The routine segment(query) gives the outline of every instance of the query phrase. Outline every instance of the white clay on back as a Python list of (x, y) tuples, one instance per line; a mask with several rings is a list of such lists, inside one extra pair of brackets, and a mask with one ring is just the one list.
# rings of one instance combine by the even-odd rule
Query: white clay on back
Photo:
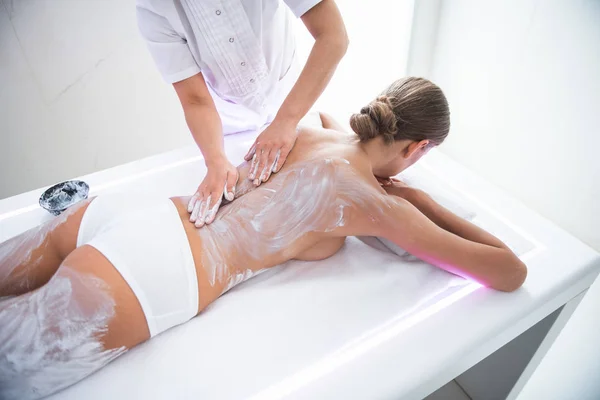
[[(346, 159), (335, 159), (313, 160), (295, 165), (289, 169), (274, 175), (267, 184), (260, 186), (247, 195), (223, 208), (213, 223), (197, 231), (204, 243), (203, 264), (208, 273), (210, 284), (226, 283), (226, 290), (251, 277), (254, 273), (245, 266), (249, 260), (259, 261), (276, 254), (289, 258), (295, 254), (286, 254), (297, 240), (312, 232), (328, 232), (344, 225), (347, 221), (346, 209), (354, 204), (377, 201), (377, 191), (364, 182), (364, 178), (359, 177)], [(235, 196), (240, 196), (252, 188), (251, 183), (242, 181)]]

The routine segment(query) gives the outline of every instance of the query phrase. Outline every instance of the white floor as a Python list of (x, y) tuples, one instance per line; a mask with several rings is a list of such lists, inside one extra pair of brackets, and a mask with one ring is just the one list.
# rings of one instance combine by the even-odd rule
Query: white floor
[(430, 395), (423, 400), (471, 400), (470, 398), (454, 380), (452, 380), (447, 384)]

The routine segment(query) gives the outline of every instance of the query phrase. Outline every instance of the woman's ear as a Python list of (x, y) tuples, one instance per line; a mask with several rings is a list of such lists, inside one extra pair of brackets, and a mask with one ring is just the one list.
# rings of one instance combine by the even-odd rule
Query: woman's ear
[(425, 139), (426, 140), (417, 141), (413, 141), (407, 146), (405, 154), (405, 158), (410, 158), (414, 155), (427, 149), (428, 144), (429, 145), (430, 141)]

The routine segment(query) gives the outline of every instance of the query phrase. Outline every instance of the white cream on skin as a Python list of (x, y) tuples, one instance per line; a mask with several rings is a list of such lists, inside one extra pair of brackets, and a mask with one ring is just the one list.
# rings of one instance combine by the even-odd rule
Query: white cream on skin
[(372, 204), (380, 198), (378, 192), (366, 183), (356, 173), (347, 160), (341, 159), (327, 159), (304, 162), (274, 176), (264, 185), (254, 189), (252, 182), (246, 180), (239, 185), (236, 197), (240, 197), (250, 190), (255, 189), (243, 199), (224, 207), (217, 216), (214, 222), (197, 231), (204, 244), (203, 265), (207, 269), (210, 285), (225, 284), (226, 290), (246, 280), (254, 274), (247, 266), (249, 260), (261, 261), (270, 256), (280, 254), (284, 258), (292, 258), (294, 254), (286, 254), (296, 241), (311, 232), (328, 232), (345, 225), (347, 218), (345, 210), (352, 205), (368, 203)]
[[(27, 231), (0, 244), (0, 291), (8, 285), (17, 285), (22, 289), (29, 289), (29, 283), (28, 276), (31, 271), (41, 264), (43, 249), (40, 247), (48, 245), (46, 240), (50, 232), (66, 222), (68, 218), (83, 206), (89, 203), (89, 201), (81, 201), (70, 207), (61, 214), (50, 221)], [(38, 257), (32, 256), (37, 249), (40, 249)], [(20, 265), (22, 267), (17, 270)]]
[(47, 284), (32, 292), (0, 302), (0, 399), (26, 400), (44, 397), (73, 384), (102, 367), (127, 350), (123, 347), (118, 349), (105, 350), (100, 340), (115, 312), (115, 304), (105, 283), (97, 277), (80, 273), (64, 265)]

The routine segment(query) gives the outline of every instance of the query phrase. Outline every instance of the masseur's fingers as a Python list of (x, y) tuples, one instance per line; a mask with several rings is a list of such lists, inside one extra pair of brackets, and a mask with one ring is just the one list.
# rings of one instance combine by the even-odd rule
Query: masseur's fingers
[(221, 187), (224, 189), (217, 191), (213, 191), (209, 194), (202, 207), (200, 207), (198, 218), (194, 225), (199, 228), (205, 225), (213, 222), (215, 218), (224, 197), (231, 202), (234, 198), (235, 192), (235, 186), (239, 177), (239, 173), (235, 167), (230, 167), (227, 172), (226, 183)]
[(228, 173), (227, 180), (225, 184), (224, 193), (224, 197), (229, 201), (233, 201), (234, 199), (236, 189), (236, 185), (239, 178), (239, 175), (237, 169)]
[(200, 208), (202, 204), (203, 200), (200, 196), (199, 196), (194, 203), (191, 213), (190, 218), (190, 222), (194, 223), (197, 221)]
[(283, 146), (278, 152), (277, 154), (278, 156), (276, 160), (272, 169), (272, 172), (276, 173), (277, 172), (281, 169), (285, 162), (291, 150), (291, 147), (287, 146)]
[[(213, 192), (203, 203), (199, 211), (199, 215), (197, 220), (194, 225), (199, 228), (214, 221), (217, 212), (222, 200), (222, 196), (217, 197)], [(216, 198), (218, 200), (213, 200)]]
[(262, 171), (260, 178), (260, 182), (265, 182), (269, 179), (275, 168), (280, 156), (280, 149), (275, 150), (271, 150), (265, 166)]
[(206, 215), (206, 211), (208, 207), (208, 203), (210, 202), (211, 198), (210, 194), (208, 197), (199, 202), (199, 203), (196, 220), (194, 222), (196, 227), (198, 228), (203, 226)]
[(245, 161), (249, 161), (255, 155), (257, 143), (256, 140), (247, 153), (244, 157)]
[(196, 203), (200, 196), (198, 192), (196, 192), (190, 199), (189, 204), (188, 202), (188, 207), (187, 209), (188, 213), (192, 213), (193, 210)]
[(194, 194), (189, 200), (187, 210), (189, 214), (190, 212), (190, 222), (195, 222), (195, 221), (197, 217), (197, 212), (195, 216), (194, 215), (194, 210), (196, 207), (196, 205), (200, 203), (204, 197), (203, 195), (205, 184), (204, 186), (204, 182), (202, 182), (197, 189), (197, 190)]
[(263, 182), (267, 181), (271, 174), (275, 158), (277, 158), (278, 149), (274, 148), (269, 148), (265, 147), (256, 152), (257, 159), (256, 162), (256, 172), (253, 176), (248, 178), (253, 179), (253, 184), (257, 186)]
[(253, 180), (256, 178), (258, 171), (259, 158), (257, 154), (255, 152), (252, 157), (252, 161), (251, 161), (249, 170), (248, 179)]
[(272, 150), (265, 151), (263, 157), (261, 159), (262, 164), (259, 164), (260, 175), (257, 177), (258, 181), (258, 184), (262, 183), (267, 181), (271, 174), (274, 164), (275, 157), (277, 159), (278, 150), (274, 149), (270, 149)]
[(245, 160), (253, 159), (248, 177), (257, 186), (269, 179), (272, 173), (279, 171), (282, 167), (295, 143), (299, 133), (299, 129), (296, 121), (292, 119), (276, 119), (259, 134), (254, 143), (246, 155)]
[(227, 159), (216, 159), (209, 163), (207, 161), (207, 173), (197, 191), (190, 200), (187, 208), (190, 213), (190, 220), (195, 226), (199, 228), (214, 221), (218, 210), (222, 202), (224, 195), (229, 201), (233, 200), (235, 193), (235, 188), (239, 175), (237, 168), (230, 163)]
[(260, 185), (261, 181), (261, 177), (264, 172), (266, 161), (267, 156), (268, 158), (268, 150), (261, 148), (256, 154), (257, 157), (256, 162), (256, 170), (254, 175), (251, 179), (253, 180), (253, 184), (256, 186)]

